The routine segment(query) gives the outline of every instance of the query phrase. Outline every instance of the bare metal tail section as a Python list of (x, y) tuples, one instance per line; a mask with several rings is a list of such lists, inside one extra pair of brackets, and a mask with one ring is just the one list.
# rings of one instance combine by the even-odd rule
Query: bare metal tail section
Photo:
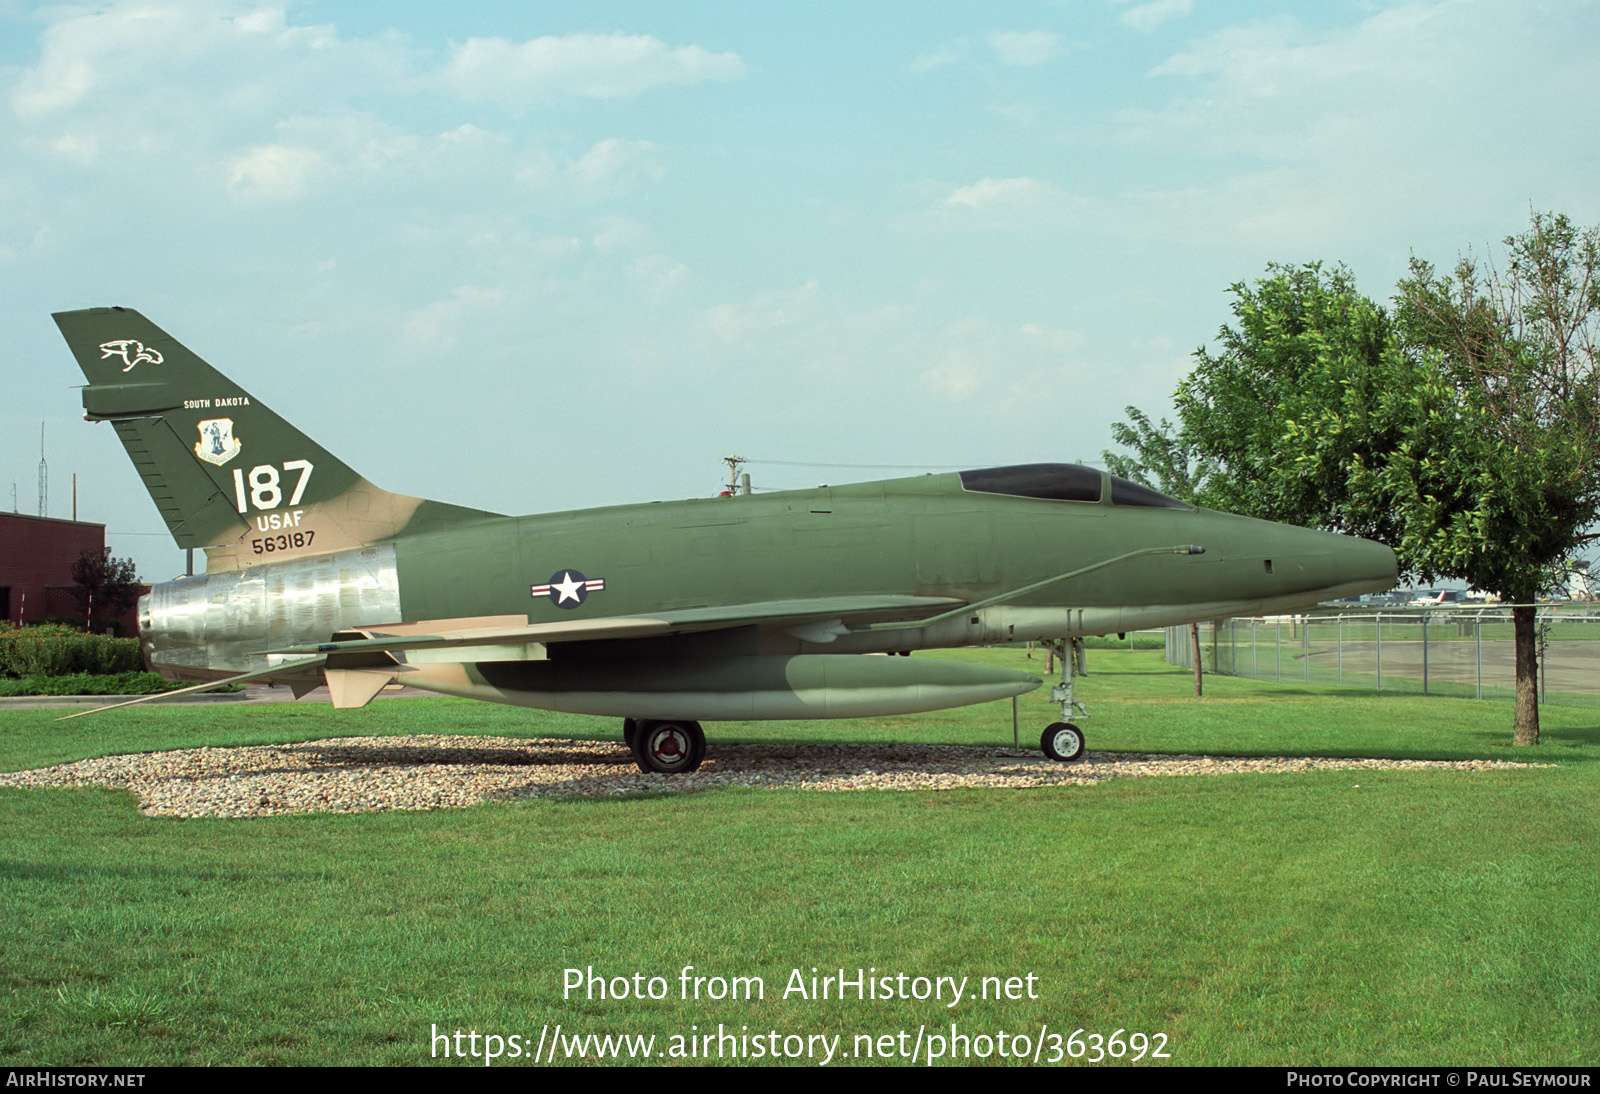
[(112, 307), (57, 313), (54, 317), (89, 383), (82, 393), (86, 420), (111, 421), (179, 547), (206, 549), (209, 570), (234, 569), (260, 562), (340, 550), (392, 539), (399, 534), (489, 518), (497, 515), (380, 490), (135, 310)]

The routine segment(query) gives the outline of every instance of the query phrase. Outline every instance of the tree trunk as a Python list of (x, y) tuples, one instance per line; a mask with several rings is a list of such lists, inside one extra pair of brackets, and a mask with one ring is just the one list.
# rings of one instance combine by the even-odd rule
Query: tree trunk
[(1514, 606), (1512, 610), (1516, 671), (1516, 694), (1514, 720), (1514, 746), (1539, 744), (1538, 689), (1538, 665), (1536, 608), (1532, 606)]

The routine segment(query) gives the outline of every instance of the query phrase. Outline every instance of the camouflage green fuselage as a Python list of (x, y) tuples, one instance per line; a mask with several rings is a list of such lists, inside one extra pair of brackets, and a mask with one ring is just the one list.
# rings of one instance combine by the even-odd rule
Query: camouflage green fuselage
[[(954, 474), (765, 495), (643, 504), (515, 518), (490, 518), (328, 556), (291, 558), (171, 583), (156, 592), (148, 640), (157, 666), (224, 673), (263, 666), (262, 650), (395, 623), (489, 618), (538, 624), (746, 604), (889, 595), (974, 603), (1140, 549), (1197, 543), (1205, 554), (1141, 556), (925, 627), (813, 637), (788, 626), (741, 625), (654, 638), (559, 643), (548, 656), (580, 657), (900, 651), (1104, 633), (1297, 606), (1391, 581), (1393, 557), (1378, 544), (1208, 511), (1029, 498), (967, 490)], [(234, 606), (196, 630), (196, 611), (177, 611), (162, 599), (180, 591), (187, 602)], [(563, 598), (549, 587), (571, 573), (598, 587)]]
[[(1312, 602), (1338, 588), (1392, 577), (1392, 556), (1381, 545), (1204, 510), (1129, 506), (1019, 497), (965, 490), (957, 475), (949, 474), (766, 495), (635, 505), (489, 521), (396, 541), (401, 603), (406, 619), (526, 614), (530, 622), (557, 621), (575, 612), (629, 615), (714, 605), (857, 594), (899, 594), (974, 602), (1140, 548), (1193, 543), (1207, 548), (1203, 556), (1145, 556), (1019, 597), (1011, 607), (1085, 611), (1093, 633), (1215, 616), (1220, 605)], [(605, 583), (578, 607), (566, 610), (529, 590), (568, 569)], [(1064, 623), (1042, 637), (1064, 637), (1077, 629)]]

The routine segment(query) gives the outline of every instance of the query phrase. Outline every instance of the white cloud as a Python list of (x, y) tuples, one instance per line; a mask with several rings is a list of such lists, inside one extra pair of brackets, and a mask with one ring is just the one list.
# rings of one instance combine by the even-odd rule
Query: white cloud
[(627, 275), (641, 287), (648, 299), (653, 303), (659, 303), (669, 297), (689, 281), (690, 271), (686, 265), (665, 255), (649, 254), (634, 260), (627, 267)]
[(51, 151), (65, 159), (84, 164), (92, 163), (98, 156), (100, 147), (100, 138), (96, 133), (84, 131), (68, 131), (49, 141), (48, 146)]
[(1060, 354), (1074, 353), (1080, 351), (1085, 343), (1085, 335), (1079, 330), (1055, 327), (1035, 322), (1022, 324), (1020, 331), (1026, 342), (1049, 353)]
[[(1392, 58), (1392, 28), (1371, 27), (1325, 35), (1312, 34), (1287, 17), (1262, 23), (1226, 29), (1193, 43), (1186, 51), (1175, 54), (1152, 70), (1151, 76), (1215, 77), (1232, 97), (1273, 97), (1286, 88), (1317, 84), (1366, 72), (1383, 72)], [(1365, 39), (1364, 49), (1349, 48), (1357, 38)], [(1421, 56), (1414, 61), (1427, 64)]]
[(1012, 229), (1016, 227), (1060, 227), (1083, 218), (1093, 210), (1094, 203), (1074, 195), (1042, 179), (1013, 178), (1009, 179), (981, 179), (949, 191), (930, 214), (934, 225), (955, 226), (962, 224), (990, 229)]
[(719, 339), (728, 342), (735, 342), (776, 329), (794, 326), (813, 314), (817, 305), (820, 291), (818, 282), (811, 280), (791, 290), (761, 293), (742, 303), (723, 303), (707, 309), (701, 317), (702, 325)]
[(1041, 392), (1056, 389), (1066, 376), (1080, 382), (1089, 338), (1083, 331), (1037, 322), (1009, 325), (971, 317), (944, 325), (934, 344), (940, 347), (938, 363), (922, 371), (917, 378), (926, 389), (944, 400), (961, 403), (982, 395), (981, 408), (986, 417), (1001, 418), (1037, 404)]
[(650, 141), (609, 138), (592, 145), (571, 167), (570, 172), (575, 182), (584, 187), (596, 187), (613, 182), (624, 172), (646, 174), (658, 178), (661, 170), (653, 161), (650, 154), (660, 149), (660, 145)]
[(995, 31), (983, 37), (961, 37), (947, 44), (920, 53), (909, 66), (912, 72), (921, 72), (962, 62), (975, 52), (981, 55), (985, 46), (1002, 65), (1010, 67), (1032, 67), (1049, 61), (1062, 53), (1065, 43), (1060, 35), (1050, 31), (1034, 30), (1030, 31)]
[(539, 105), (563, 96), (605, 99), (628, 98), (655, 88), (731, 80), (744, 74), (744, 64), (735, 52), (714, 53), (696, 45), (673, 48), (651, 35), (577, 34), (560, 37), (546, 36), (518, 43), (502, 38), (472, 38), (454, 48), (440, 75), (446, 86), (465, 99), (496, 102), (509, 107)]
[(919, 379), (926, 387), (947, 400), (959, 402), (970, 398), (982, 387), (986, 371), (982, 363), (970, 352), (959, 348), (950, 350), (938, 364), (921, 373)]
[(427, 359), (454, 349), (465, 327), (474, 322), (479, 322), (506, 303), (507, 293), (503, 288), (484, 288), (472, 285), (464, 285), (453, 289), (448, 296), (431, 302), (410, 312), (403, 321), (399, 349), (409, 357)]
[(943, 206), (948, 210), (967, 210), (980, 213), (1011, 213), (1025, 211), (1053, 202), (1063, 195), (1060, 190), (1047, 182), (1027, 177), (1002, 178), (986, 178), (954, 190), (944, 199)]
[(504, 139), (501, 135), (490, 132), (470, 123), (465, 123), (439, 135), (438, 139), (440, 144), (453, 150), (471, 149), (491, 145), (504, 145)]
[(1029, 67), (1041, 64), (1055, 57), (1061, 52), (1062, 44), (1060, 36), (1052, 32), (1036, 30), (1025, 32), (995, 32), (989, 35), (988, 43), (1002, 64), (1015, 67)]
[(602, 253), (629, 251), (636, 251), (648, 245), (651, 239), (649, 229), (638, 221), (622, 216), (612, 215), (603, 218), (597, 223), (592, 233), (590, 242), (597, 252)]
[(962, 59), (962, 52), (954, 46), (942, 46), (920, 54), (911, 63), (910, 70), (914, 72), (922, 72), (956, 63)]
[(1039, 106), (1030, 102), (1006, 102), (1004, 103), (992, 103), (987, 107), (990, 113), (1010, 125), (1020, 127), (1027, 127), (1036, 124), (1044, 113)]
[(414, 170), (420, 157), (448, 158), (463, 139), (460, 130), (445, 134), (428, 145), (400, 129), (359, 114), (332, 117), (291, 118), (275, 126), (279, 140), (249, 149), (231, 160), (226, 169), (228, 192), (243, 203), (285, 201), (305, 196), (318, 185), (348, 175), (372, 176), (398, 164)]
[(222, 193), (242, 204), (299, 200), (350, 171), (373, 173), (411, 155), (416, 139), (353, 108), (359, 96), (370, 101), (404, 90), (412, 56), (396, 36), (342, 40), (331, 26), (290, 26), (282, 6), (227, 0), (129, 0), (57, 14), (41, 31), (36, 62), (11, 71), (10, 104), (17, 123), (15, 148), (45, 154), (83, 185), (99, 180), (129, 198), (144, 191), (178, 203)]
[(1283, 16), (1198, 37), (1149, 73), (1171, 91), (1168, 103), (1155, 109), (1120, 112), (1122, 141), (1170, 157), (1171, 173), (1150, 172), (1148, 187), (1126, 200), (1124, 222), (1190, 239), (1216, 232), (1258, 252), (1347, 255), (1352, 240), (1389, 236), (1423, 246), (1417, 224), (1478, 223), (1559, 199), (1550, 180), (1566, 176), (1587, 155), (1571, 137), (1600, 125), (1600, 101), (1592, 94), (1592, 73), (1600, 62), (1600, 40), (1592, 33), (1593, 5), (1556, 2), (1532, 18), (1510, 17), (1502, 6), (1471, 0), (1412, 1), (1377, 10), (1354, 24), (1324, 29)]
[[(199, 106), (245, 106), (251, 97), (277, 97), (284, 89), (315, 94), (316, 87), (306, 88), (306, 71), (292, 68), (296, 61), (311, 53), (325, 54), (350, 78), (359, 78), (353, 54), (368, 50), (364, 43), (346, 49), (330, 26), (288, 26), (281, 6), (250, 7), (224, 0), (131, 0), (60, 17), (43, 31), (39, 62), (21, 73), (11, 94), (13, 110), (25, 121), (36, 121), (94, 101), (101, 109), (142, 102), (177, 87), (193, 93), (193, 79), (224, 76), (235, 92), (222, 102), (208, 101)], [(178, 72), (190, 83), (171, 79)]]
[(61, 111), (81, 101), (95, 85), (95, 72), (90, 64), (61, 56), (58, 51), (49, 51), (44, 63), (26, 73), (19, 82), (12, 96), (13, 107), (18, 116), (30, 120)]
[(595, 143), (574, 157), (564, 157), (555, 149), (538, 144), (517, 150), (519, 163), (513, 174), (517, 181), (548, 199), (587, 204), (614, 198), (628, 191), (638, 182), (660, 178), (663, 172), (655, 157), (661, 146), (655, 142), (620, 138), (606, 138)]
[(257, 147), (236, 159), (230, 166), (228, 174), (228, 189), (233, 196), (245, 203), (281, 201), (299, 197), (306, 191), (314, 175), (323, 165), (322, 156), (312, 149), (279, 144)]
[(1022, 227), (1033, 229), (1059, 229), (1103, 212), (1096, 201), (1075, 195), (1045, 180), (1024, 176), (1003, 178), (985, 178), (952, 188), (945, 185), (927, 184), (924, 208), (898, 222), (900, 227), (915, 232), (957, 229), (1006, 230)]
[(1193, 0), (1152, 0), (1137, 5), (1124, 11), (1118, 18), (1124, 25), (1142, 33), (1149, 33), (1171, 19), (1185, 17), (1190, 14)]

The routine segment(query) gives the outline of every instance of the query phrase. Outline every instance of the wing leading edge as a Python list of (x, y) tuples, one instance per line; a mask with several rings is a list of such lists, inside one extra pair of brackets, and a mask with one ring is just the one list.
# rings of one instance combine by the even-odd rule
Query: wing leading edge
[(953, 598), (894, 595), (870, 596), (858, 595), (784, 600), (672, 610), (648, 615), (607, 617), (545, 623), (493, 625), (451, 629), (449, 620), (376, 625), (359, 629), (360, 637), (337, 637), (327, 642), (302, 644), (263, 651), (268, 654), (294, 656), (502, 646), (526, 643), (552, 643), (657, 637), (752, 625), (791, 629), (835, 620), (863, 623), (917, 618), (959, 606), (964, 602)]

